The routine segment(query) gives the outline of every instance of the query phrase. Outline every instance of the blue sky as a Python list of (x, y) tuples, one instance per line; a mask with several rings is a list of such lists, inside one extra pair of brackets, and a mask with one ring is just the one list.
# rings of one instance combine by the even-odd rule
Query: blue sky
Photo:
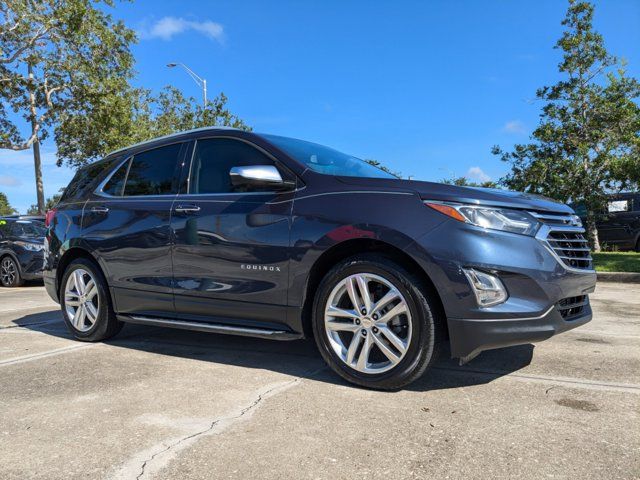
[[(551, 48), (562, 33), (561, 23), (567, 4), (561, 0), (499, 1), (293, 1), (139, 1), (117, 4), (111, 13), (139, 32), (140, 41), (133, 49), (137, 62), (137, 84), (158, 90), (169, 83), (196, 97), (201, 92), (183, 70), (165, 68), (169, 61), (183, 62), (207, 80), (210, 96), (224, 90), (231, 109), (259, 132), (277, 133), (324, 143), (357, 156), (379, 160), (392, 169), (422, 180), (439, 180), (446, 177), (466, 175), (476, 180), (499, 179), (509, 168), (489, 153), (494, 143), (506, 147), (525, 141), (537, 123), (541, 104), (533, 101), (536, 88), (557, 82), (560, 53)], [(628, 60), (628, 73), (640, 78), (640, 3), (636, 0), (596, 1), (595, 28), (604, 35), (608, 51)], [(12, 204), (22, 211), (36, 201), (31, 153), (0, 151), (0, 190), (7, 193)], [(69, 169), (55, 167), (55, 146), (48, 140), (44, 145), (44, 182), (47, 197), (65, 185), (74, 173)]]

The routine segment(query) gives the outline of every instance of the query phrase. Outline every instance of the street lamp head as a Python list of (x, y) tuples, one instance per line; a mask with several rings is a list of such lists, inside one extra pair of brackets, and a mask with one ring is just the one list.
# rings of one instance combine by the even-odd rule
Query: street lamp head
[(166, 66), (170, 68), (174, 67), (178, 65), (177, 63), (168, 63)]

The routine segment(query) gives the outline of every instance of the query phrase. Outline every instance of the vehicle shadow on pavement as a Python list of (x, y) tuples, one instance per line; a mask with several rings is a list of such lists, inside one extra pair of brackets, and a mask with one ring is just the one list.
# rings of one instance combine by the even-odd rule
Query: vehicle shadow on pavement
[[(328, 368), (321, 368), (324, 364), (313, 340), (287, 341), (277, 341), (234, 336), (128, 324), (116, 337), (103, 343), (116, 347), (208, 362), (257, 369), (266, 369), (294, 376), (351, 387)], [(451, 359), (448, 347), (442, 349), (440, 358), (427, 374), (406, 388), (411, 391), (429, 391), (485, 384), (530, 365), (533, 356), (534, 346), (527, 344), (484, 352), (466, 365), (459, 366), (457, 359)], [(12, 321), (15, 326), (25, 328), (55, 337), (73, 339), (62, 319), (61, 311), (56, 310), (22, 316)]]

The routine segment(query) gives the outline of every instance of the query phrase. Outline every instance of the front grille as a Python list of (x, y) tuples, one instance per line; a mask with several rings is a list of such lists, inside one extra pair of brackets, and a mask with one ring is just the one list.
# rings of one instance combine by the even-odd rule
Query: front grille
[(559, 312), (563, 319), (568, 321), (574, 319), (582, 314), (585, 308), (588, 303), (588, 295), (580, 295), (582, 296), (568, 297), (559, 301), (556, 305)]
[(547, 235), (547, 240), (549, 244), (563, 262), (569, 267), (581, 269), (592, 269), (592, 260), (588, 243), (582, 232), (568, 231), (558, 231), (550, 230)]
[(582, 227), (577, 216), (573, 215), (560, 214), (556, 215), (552, 214), (543, 214), (531, 212), (531, 214), (537, 218), (544, 224), (540, 231), (538, 238), (546, 243), (555, 254), (559, 261), (563, 263), (566, 267), (579, 270), (593, 270), (593, 265), (588, 242), (584, 235), (585, 230)]

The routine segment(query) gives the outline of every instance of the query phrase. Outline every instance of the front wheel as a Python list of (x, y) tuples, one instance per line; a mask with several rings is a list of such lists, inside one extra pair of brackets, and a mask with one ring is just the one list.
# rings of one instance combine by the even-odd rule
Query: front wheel
[(394, 262), (384, 257), (367, 254), (350, 258), (339, 263), (325, 276), (318, 289), (314, 304), (313, 326), (316, 342), (323, 357), (332, 369), (349, 382), (374, 389), (391, 390), (400, 388), (418, 379), (436, 359), (442, 330), (436, 318), (436, 303), (421, 280)]
[(76, 339), (84, 341), (98, 341), (110, 338), (119, 332), (123, 323), (117, 320), (112, 305), (106, 282), (100, 270), (91, 260), (80, 258), (70, 263), (62, 278), (60, 299), (64, 319), (68, 329)]
[(22, 286), (24, 282), (21, 276), (20, 269), (17, 263), (11, 256), (7, 255), (0, 262), (0, 283), (5, 287), (17, 287)]

